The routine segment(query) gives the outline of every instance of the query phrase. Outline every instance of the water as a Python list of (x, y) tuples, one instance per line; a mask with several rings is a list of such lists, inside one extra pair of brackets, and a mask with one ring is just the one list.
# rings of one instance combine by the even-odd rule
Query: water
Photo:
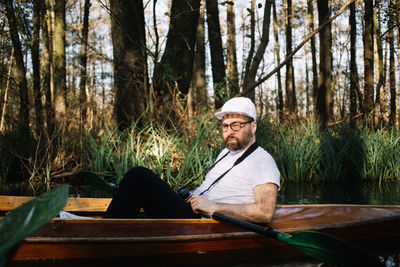
[(337, 183), (311, 184), (303, 183), (286, 183), (282, 184), (278, 197), (278, 204), (359, 204), (382, 205), (400, 205), (400, 183), (395, 183), (385, 184), (380, 186), (376, 184), (356, 182), (348, 183), (339, 182)]

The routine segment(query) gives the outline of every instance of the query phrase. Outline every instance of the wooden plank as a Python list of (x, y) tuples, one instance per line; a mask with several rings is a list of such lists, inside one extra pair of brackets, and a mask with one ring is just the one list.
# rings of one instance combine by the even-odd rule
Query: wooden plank
[[(111, 200), (111, 198), (69, 198), (67, 203), (63, 211), (74, 212), (82, 211), (89, 212), (105, 212)], [(24, 203), (32, 199), (32, 197), (12, 196), (0, 196), (0, 211), (10, 211), (18, 207)]]

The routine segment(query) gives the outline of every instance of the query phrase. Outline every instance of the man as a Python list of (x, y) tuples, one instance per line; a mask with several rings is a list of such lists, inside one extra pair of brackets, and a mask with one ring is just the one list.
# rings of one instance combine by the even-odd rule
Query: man
[(107, 210), (105, 218), (134, 218), (142, 207), (149, 218), (199, 218), (201, 212), (208, 213), (217, 212), (235, 218), (253, 222), (268, 222), (274, 214), (278, 189), (280, 185), (279, 171), (272, 157), (256, 143), (257, 116), (255, 106), (249, 98), (237, 97), (226, 102), (220, 111), (215, 114), (218, 119), (222, 120), (222, 136), (226, 147), (219, 155), (216, 161), (207, 174), (204, 181), (197, 189), (192, 192), (192, 196), (187, 200), (183, 199), (155, 174), (146, 168), (138, 167), (131, 169), (123, 178), (116, 194)]

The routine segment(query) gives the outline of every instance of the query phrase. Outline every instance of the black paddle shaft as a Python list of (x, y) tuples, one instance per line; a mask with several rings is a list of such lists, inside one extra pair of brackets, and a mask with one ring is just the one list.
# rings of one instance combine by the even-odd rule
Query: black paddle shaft
[(270, 226), (264, 227), (244, 221), (239, 220), (217, 213), (212, 213), (211, 217), (216, 220), (225, 222), (237, 225), (238, 226), (247, 230), (263, 235), (263, 236), (276, 239), (277, 235), (277, 232), (273, 230)]

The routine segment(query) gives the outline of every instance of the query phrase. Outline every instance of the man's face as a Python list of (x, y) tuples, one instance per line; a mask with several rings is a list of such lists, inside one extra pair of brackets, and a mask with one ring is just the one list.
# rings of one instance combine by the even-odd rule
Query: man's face
[(222, 131), (223, 135), (223, 141), (225, 145), (229, 150), (234, 151), (239, 151), (245, 148), (255, 140), (256, 122), (242, 124), (240, 130), (236, 131), (232, 130), (230, 126), (226, 126), (236, 122), (242, 123), (250, 121), (252, 119), (246, 116), (238, 114), (228, 114), (223, 117), (222, 124), (224, 126), (225, 130)]

